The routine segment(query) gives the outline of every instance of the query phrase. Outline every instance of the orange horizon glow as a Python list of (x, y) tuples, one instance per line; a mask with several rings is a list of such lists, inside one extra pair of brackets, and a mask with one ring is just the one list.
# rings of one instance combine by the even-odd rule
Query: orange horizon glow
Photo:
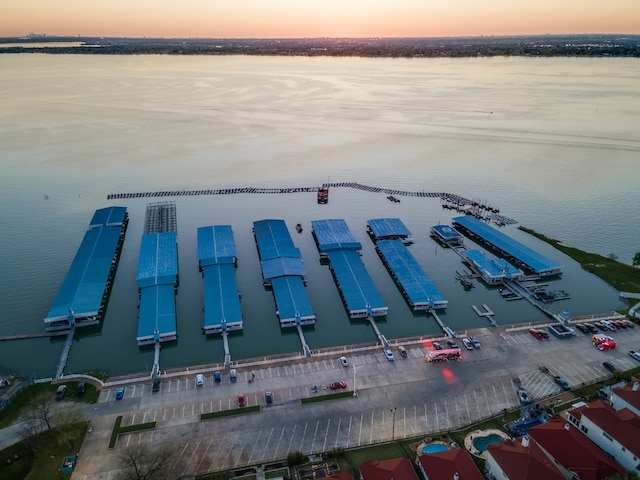
[(306, 0), (235, 0), (231, 2), (216, 0), (162, 0), (154, 1), (96, 0), (92, 2), (27, 0), (4, 5), (0, 28), (0, 36), (22, 36), (33, 32), (53, 36), (153, 37), (176, 38), (268, 38), (373, 37), (441, 37), (558, 34), (640, 34), (640, 2), (628, 0), (612, 0), (605, 2), (590, 0), (540, 0), (534, 1), (476, 0), (326, 0), (317, 3)]

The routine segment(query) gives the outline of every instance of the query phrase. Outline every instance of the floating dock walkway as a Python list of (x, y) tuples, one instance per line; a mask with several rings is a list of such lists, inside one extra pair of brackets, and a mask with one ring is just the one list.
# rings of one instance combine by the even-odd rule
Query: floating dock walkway
[(387, 315), (389, 309), (382, 299), (363, 263), (359, 255), (361, 244), (355, 240), (345, 221), (341, 219), (312, 220), (312, 230), (321, 258), (328, 259), (331, 271), (350, 318), (364, 318)]
[(44, 319), (45, 329), (49, 332), (68, 329), (74, 326), (79, 327), (98, 324), (102, 318), (120, 256), (128, 221), (126, 207), (109, 207), (95, 211), (88, 228), (48, 314)]

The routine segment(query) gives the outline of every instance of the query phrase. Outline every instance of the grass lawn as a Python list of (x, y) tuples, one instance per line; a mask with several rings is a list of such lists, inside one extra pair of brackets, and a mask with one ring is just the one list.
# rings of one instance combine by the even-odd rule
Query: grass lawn
[[(68, 480), (72, 475), (59, 472), (63, 459), (67, 456), (76, 455), (80, 448), (88, 427), (88, 422), (82, 422), (72, 426), (70, 440), (64, 442), (54, 431), (38, 436), (38, 452), (34, 454), (30, 444), (24, 440), (0, 452), (0, 456), (3, 460), (0, 470), (0, 480), (16, 480), (21, 479), (26, 480), (61, 479)], [(3, 459), (13, 459), (18, 457), (8, 466)]]
[(599, 277), (620, 291), (629, 292), (640, 292), (640, 268), (634, 267), (602, 255), (585, 252), (576, 248), (563, 245), (560, 241), (552, 239), (527, 228), (520, 226), (519, 229), (528, 233), (548, 243), (580, 263), (583, 269)]
[[(50, 383), (40, 383), (31, 385), (15, 397), (7, 407), (0, 411), (0, 428), (7, 427), (17, 420), (29, 403), (42, 394), (50, 394), (53, 399), (55, 396), (55, 392), (59, 385), (55, 385)], [(96, 403), (100, 392), (91, 384), (85, 382), (85, 393), (81, 396), (76, 396), (76, 390), (78, 381), (71, 381), (66, 383), (67, 387), (67, 392), (64, 398), (64, 402)]]

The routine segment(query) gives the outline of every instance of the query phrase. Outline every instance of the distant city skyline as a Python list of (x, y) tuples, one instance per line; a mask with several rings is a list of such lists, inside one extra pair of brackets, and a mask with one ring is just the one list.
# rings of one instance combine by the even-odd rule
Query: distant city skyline
[(306, 0), (184, 0), (179, 2), (175, 0), (96, 0), (89, 2), (74, 0), (25, 0), (18, 2), (14, 0), (3, 6), (3, 14), (0, 20), (0, 36), (22, 36), (31, 33), (51, 35), (189, 38), (292, 38), (315, 37), (423, 37), (605, 33), (640, 34), (640, 2), (636, 0), (564, 0), (560, 2), (556, 0), (483, 0), (325, 0), (321, 2)]

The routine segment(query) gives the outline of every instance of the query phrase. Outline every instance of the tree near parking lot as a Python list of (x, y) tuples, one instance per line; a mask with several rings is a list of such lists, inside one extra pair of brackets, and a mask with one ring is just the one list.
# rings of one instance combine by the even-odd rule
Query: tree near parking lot
[(119, 457), (120, 473), (118, 477), (121, 480), (153, 480), (164, 479), (168, 477), (169, 470), (175, 461), (174, 457), (175, 449), (170, 445), (164, 444), (152, 449), (143, 444), (130, 447), (123, 451)]
[(632, 265), (637, 267), (640, 266), (640, 250), (638, 253), (637, 251), (632, 261)]

